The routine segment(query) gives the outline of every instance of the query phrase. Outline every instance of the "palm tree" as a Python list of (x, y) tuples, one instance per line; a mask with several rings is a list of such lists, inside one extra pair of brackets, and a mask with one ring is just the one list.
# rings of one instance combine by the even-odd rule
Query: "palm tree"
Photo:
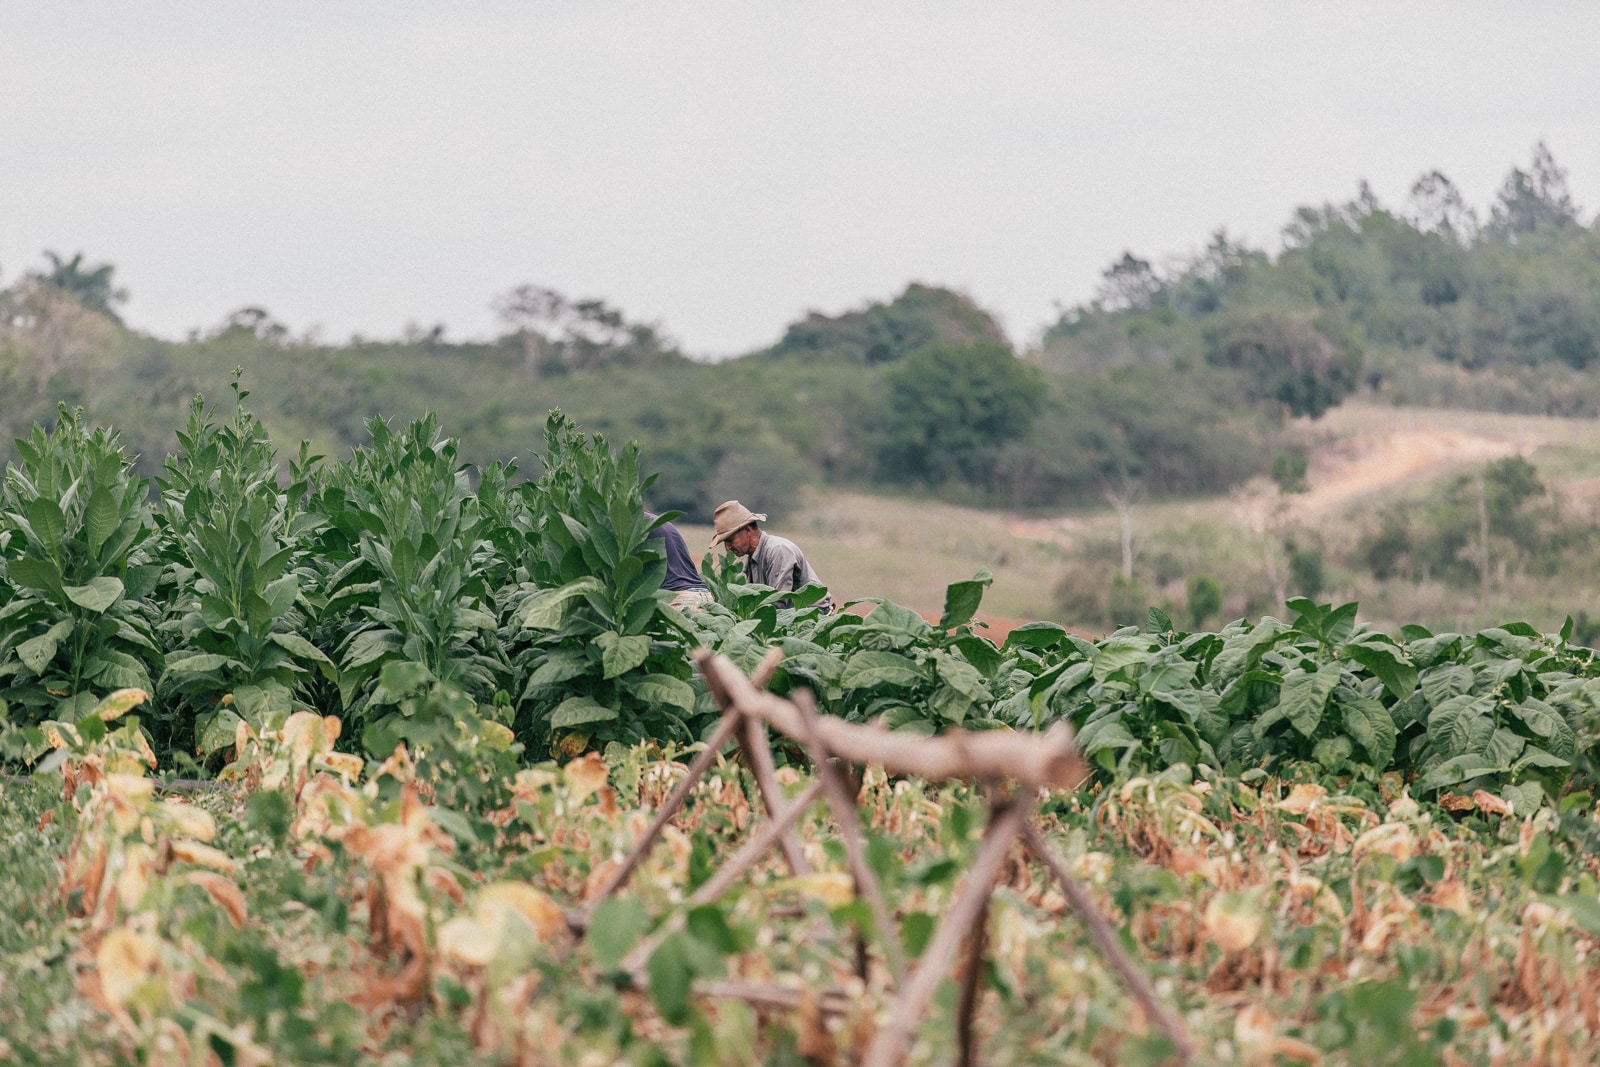
[(78, 252), (67, 261), (54, 252), (46, 250), (44, 254), (50, 262), (50, 271), (35, 273), (38, 279), (74, 297), (87, 309), (101, 313), (120, 323), (121, 319), (113, 305), (127, 301), (127, 290), (114, 287), (112, 280), (115, 268), (112, 264), (104, 263), (91, 267), (84, 264), (84, 253)]

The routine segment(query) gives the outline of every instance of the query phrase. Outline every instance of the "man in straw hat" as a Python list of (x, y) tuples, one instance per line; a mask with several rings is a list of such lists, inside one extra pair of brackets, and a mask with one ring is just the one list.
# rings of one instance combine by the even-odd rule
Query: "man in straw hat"
[[(760, 530), (758, 523), (766, 521), (767, 515), (752, 512), (735, 499), (720, 504), (713, 513), (714, 536), (711, 547), (722, 544), (741, 558), (746, 579), (752, 584), (764, 585), (779, 590), (794, 591), (814, 582), (821, 584), (820, 579), (796, 544), (789, 540)], [(825, 596), (817, 605), (824, 614), (831, 614), (835, 607), (830, 596)], [(780, 606), (789, 606), (789, 601), (779, 601)]]

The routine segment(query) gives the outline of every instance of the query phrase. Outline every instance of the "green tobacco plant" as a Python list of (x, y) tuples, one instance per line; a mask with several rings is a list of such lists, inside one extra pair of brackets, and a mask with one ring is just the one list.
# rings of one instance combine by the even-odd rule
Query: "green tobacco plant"
[(102, 694), (129, 686), (148, 690), (163, 661), (152, 631), (156, 614), (151, 597), (163, 572), (150, 551), (155, 533), (145, 481), (136, 476), (113, 431), (86, 427), (80, 410), (69, 413), (63, 404), (54, 431), (37, 428), (16, 443), (20, 461), (8, 465), (0, 498), (0, 539), (4, 544), (6, 602), (0, 610), (0, 698), (10, 702), (13, 716), (26, 723), (48, 718), (76, 721)]
[(161, 686), (191, 724), (197, 750), (205, 755), (232, 744), (241, 718), (258, 728), (295, 710), (306, 710), (307, 686), (314, 670), (331, 680), (338, 675), (331, 660), (308, 639), (309, 620), (301, 607), (301, 590), (309, 575), (294, 568), (317, 518), (291, 509), (291, 494), (278, 486), (276, 454), (262, 425), (241, 406), (246, 395), (235, 378), (233, 420), (220, 425), (212, 420), (201, 397), (194, 400), (186, 429), (178, 433), (180, 451), (167, 460), (159, 519), (166, 533), (177, 593), (163, 628), (178, 645), (167, 657)]
[[(993, 576), (982, 568), (974, 578), (948, 586), (944, 609), (936, 625), (894, 602), (872, 599), (854, 602), (875, 605), (864, 617), (846, 611), (827, 618), (810, 608), (826, 591), (815, 585), (794, 593), (728, 583), (723, 590), (724, 602), (732, 604), (733, 618), (706, 613), (707, 642), (749, 671), (773, 645), (786, 653), (771, 685), (776, 693), (803, 686), (812, 690), (824, 710), (855, 721), (881, 720), (887, 727), (927, 736), (951, 727), (981, 729), (1014, 724), (1020, 717), (1016, 700), (1017, 657), (1003, 655), (994, 644), (974, 631), (971, 621)], [(775, 601), (791, 598), (798, 607), (778, 610)]]
[(1294, 598), (1292, 624), (1268, 616), (1257, 623), (1237, 622), (1214, 634), (1179, 634), (1158, 611), (1144, 633), (1131, 627), (1095, 643), (1071, 639), (1053, 645), (1054, 663), (1039, 663), (1028, 691), (1037, 722), (1065, 718), (1075, 726), (1084, 755), (1106, 776), (1159, 770), (1173, 765), (1201, 763), (1237, 772), (1257, 767), (1285, 775), (1297, 767), (1370, 779), (1395, 771), (1421, 793), (1489, 791), (1525, 813), (1560, 791), (1577, 768), (1591, 768), (1600, 710), (1600, 673), (1591, 650), (1568, 646), (1569, 630), (1546, 636), (1521, 623), (1465, 636), (1405, 627), (1398, 641), (1356, 622), (1356, 604), (1334, 607)]
[(520, 736), (542, 745), (555, 741), (574, 751), (591, 744), (652, 738), (681, 741), (696, 739), (711, 709), (693, 684), (686, 639), (693, 633), (690, 622), (670, 607), (671, 595), (660, 589), (667, 567), (661, 542), (648, 538), (650, 530), (675, 516), (673, 512), (651, 519), (644, 514), (643, 493), (654, 479), (640, 480), (637, 445), (613, 453), (604, 437), (583, 435), (558, 411), (547, 422), (544, 471), (531, 492), (534, 519), (528, 561), (530, 580), (508, 591), (503, 599), (507, 638), (522, 642), (516, 661), (521, 685), (517, 726)]
[(482, 572), (485, 553), (478, 505), (453, 440), (440, 435), (436, 418), (430, 414), (397, 434), (381, 419), (368, 420), (372, 446), (358, 449), (350, 461), (333, 467), (311, 503), (329, 527), (323, 540), (323, 589), (316, 608), (333, 633), (339, 634), (340, 696), (345, 709), (362, 723), (376, 721), (408, 695), (390, 692), (381, 683), (382, 668), (395, 662), (418, 665), (432, 681), (455, 686), (476, 699), (489, 699), (499, 688), (507, 667), (496, 634), (498, 623)]

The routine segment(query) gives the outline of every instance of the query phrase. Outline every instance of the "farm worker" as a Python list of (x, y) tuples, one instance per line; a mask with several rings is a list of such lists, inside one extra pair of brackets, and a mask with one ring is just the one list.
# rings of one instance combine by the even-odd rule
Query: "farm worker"
[[(652, 529), (646, 537), (663, 541), (666, 556), (667, 570), (660, 588), (675, 594), (671, 606), (681, 611), (697, 610), (712, 600), (710, 592), (694, 564), (684, 538), (674, 524), (666, 522)], [(653, 521), (657, 518), (657, 514), (646, 510), (645, 517)]]
[[(766, 521), (767, 515), (752, 512), (735, 499), (718, 505), (713, 514), (714, 535), (711, 547), (723, 544), (741, 558), (746, 579), (751, 583), (788, 591), (797, 590), (810, 583), (822, 583), (798, 546), (791, 540), (761, 531), (757, 523)], [(817, 605), (824, 614), (831, 614), (835, 608), (831, 596), (825, 596)], [(789, 607), (789, 601), (779, 601), (780, 606)]]

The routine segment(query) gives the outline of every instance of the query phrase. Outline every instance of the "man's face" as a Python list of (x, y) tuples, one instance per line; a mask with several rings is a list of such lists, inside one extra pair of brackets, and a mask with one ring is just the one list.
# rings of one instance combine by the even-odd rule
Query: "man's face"
[(740, 557), (747, 557), (755, 550), (760, 538), (760, 533), (756, 525), (748, 525), (740, 529), (727, 538), (726, 543), (729, 549)]

